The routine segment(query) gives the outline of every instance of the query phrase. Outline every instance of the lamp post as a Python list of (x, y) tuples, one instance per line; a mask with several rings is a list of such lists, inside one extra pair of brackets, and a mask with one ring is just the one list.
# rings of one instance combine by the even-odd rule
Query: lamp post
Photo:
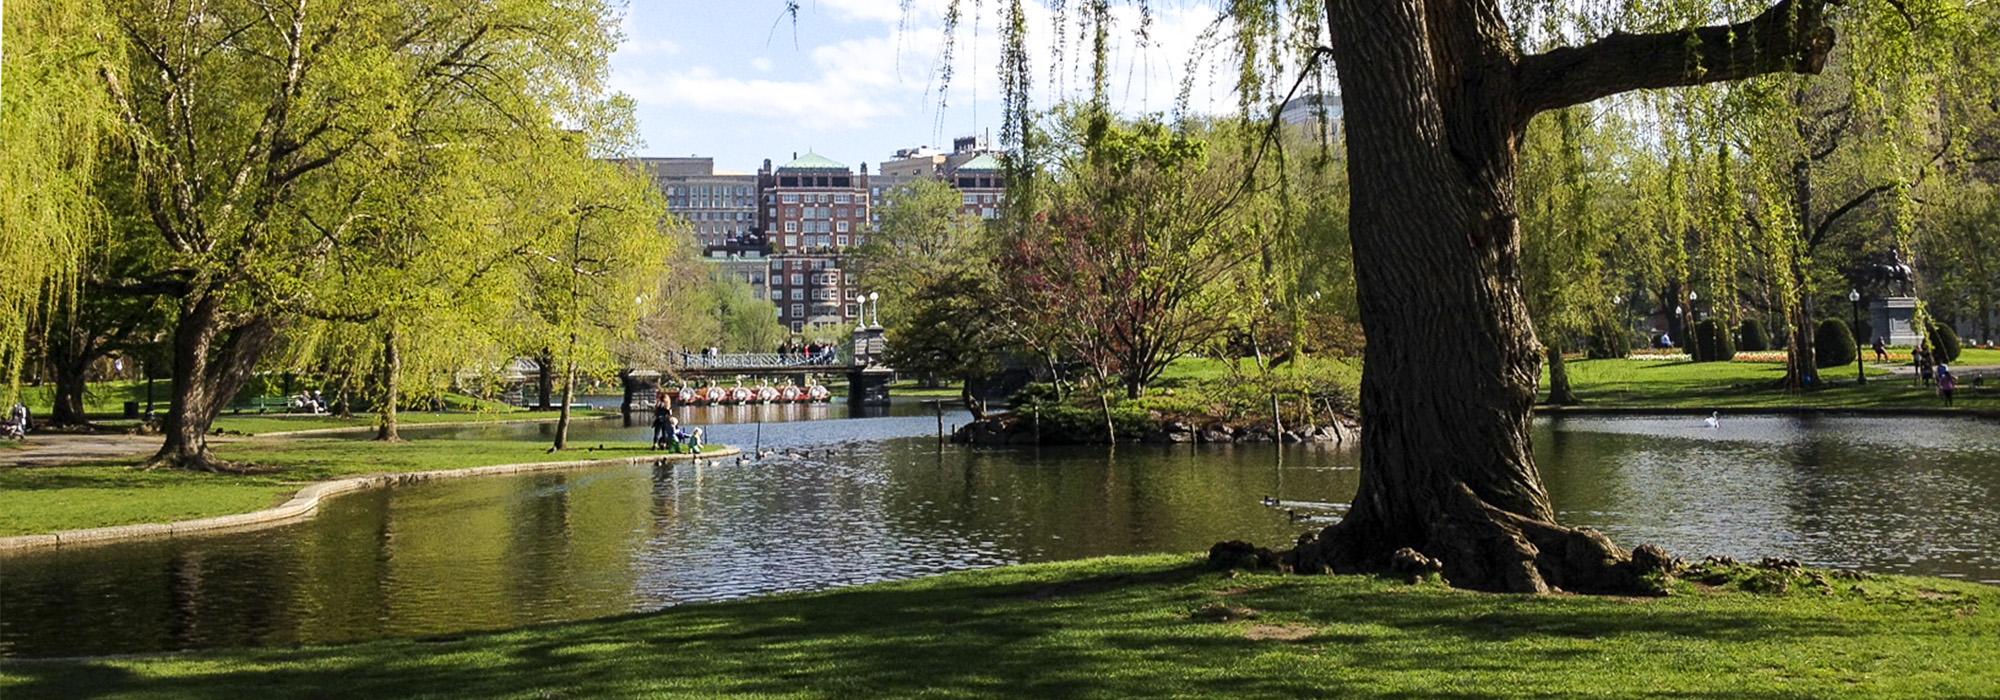
[(855, 297), (859, 304), (859, 313), (857, 319), (857, 330), (866, 330), (868, 315), (867, 310), (869, 293), (857, 292)]
[(1857, 372), (1857, 383), (1865, 383), (1866, 379), (1863, 363), (1862, 341), (1858, 332), (1859, 328), (1859, 301), (1861, 296), (1858, 290), (1851, 289), (1848, 296), (1852, 309), (1852, 320), (1853, 328), (1857, 331), (1854, 335)]
[(868, 300), (873, 303), (874, 309), (873, 322), (873, 326), (878, 328), (881, 326), (879, 315), (880, 310), (879, 305), (880, 296), (879, 292), (870, 292), (868, 295)]

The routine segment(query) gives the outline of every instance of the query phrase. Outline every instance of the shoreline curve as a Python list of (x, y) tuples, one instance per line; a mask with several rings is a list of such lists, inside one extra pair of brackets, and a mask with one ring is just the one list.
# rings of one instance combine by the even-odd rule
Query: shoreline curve
[(247, 531), (288, 524), (312, 517), (325, 499), (347, 493), (416, 482), (648, 463), (677, 462), (728, 457), (741, 454), (740, 448), (726, 447), (719, 450), (698, 454), (666, 454), (549, 462), (508, 464), (479, 467), (365, 475), (308, 484), (283, 503), (273, 507), (251, 512), (163, 523), (148, 523), (70, 530), (39, 534), (0, 537), (0, 556), (22, 552), (146, 539), (165, 538)]

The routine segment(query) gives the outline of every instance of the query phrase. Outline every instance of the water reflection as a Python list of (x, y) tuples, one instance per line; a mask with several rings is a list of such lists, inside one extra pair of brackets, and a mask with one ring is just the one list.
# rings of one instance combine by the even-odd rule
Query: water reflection
[[(1355, 454), (1322, 448), (1262, 446), (968, 449), (938, 446), (932, 409), (903, 406), (877, 417), (811, 421), (837, 404), (765, 416), (760, 428), (755, 410), (693, 409), (682, 415), (721, 442), (748, 444), (759, 435), (775, 456), (756, 464), (731, 459), (419, 484), (337, 498), (310, 522), (254, 533), (38, 553), (0, 559), (0, 654), (22, 656), (94, 654), (221, 646), (328, 642), (496, 629), (779, 591), (808, 590), (982, 566), (1137, 552), (1197, 551), (1224, 537), (1281, 544), (1305, 528), (1258, 503), (1261, 497), (1345, 501), (1355, 490)], [(1599, 527), (1623, 543), (1657, 542), (1681, 554), (1785, 555), (1819, 564), (2000, 580), (2000, 430), (1974, 421), (1851, 419), (1732, 419), (1713, 431), (1690, 419), (1571, 418), (1539, 424), (1535, 440), (1552, 497), (1564, 520)], [(646, 427), (623, 428), (614, 420), (579, 423), (576, 440), (644, 439)], [(514, 425), (421, 432), (542, 439), (546, 426)]]

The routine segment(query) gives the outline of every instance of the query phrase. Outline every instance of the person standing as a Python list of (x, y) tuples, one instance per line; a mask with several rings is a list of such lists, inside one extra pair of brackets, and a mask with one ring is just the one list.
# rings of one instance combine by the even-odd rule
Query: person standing
[(663, 409), (664, 404), (656, 407), (652, 424), (653, 434), (652, 443), (653, 449), (662, 449), (665, 445), (669, 431), (671, 411)]
[(1913, 361), (1917, 367), (1920, 383), (1929, 386), (1932, 382), (1932, 370), (1931, 357), (1926, 343), (1920, 343), (1913, 351)]
[(1946, 364), (1940, 362), (1936, 370), (1936, 383), (1938, 392), (1948, 407), (1953, 405), (1956, 382), (1955, 376)]

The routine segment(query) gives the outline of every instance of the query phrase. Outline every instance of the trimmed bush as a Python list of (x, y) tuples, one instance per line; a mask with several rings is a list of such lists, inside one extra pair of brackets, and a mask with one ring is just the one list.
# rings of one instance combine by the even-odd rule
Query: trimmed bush
[(1624, 329), (1618, 321), (1608, 318), (1601, 318), (1593, 326), (1588, 336), (1584, 350), (1588, 359), (1621, 359), (1627, 357), (1635, 343), (1630, 331)]
[(1746, 319), (1740, 325), (1738, 332), (1739, 348), (1746, 352), (1764, 352), (1772, 349), (1770, 337), (1760, 322), (1755, 319)]
[(1948, 363), (1956, 361), (1962, 352), (1962, 341), (1952, 327), (1942, 323), (1933, 326), (1929, 336), (1930, 344), (1937, 360)]
[(1820, 368), (1832, 368), (1854, 363), (1856, 350), (1855, 339), (1849, 327), (1845, 322), (1838, 319), (1829, 318), (1821, 322), (1816, 330), (1815, 339), (1816, 366)]
[(1735, 354), (1734, 342), (1727, 331), (1714, 319), (1707, 319), (1699, 322), (1696, 327), (1694, 344), (1690, 349), (1692, 358), (1698, 362), (1730, 361)]

